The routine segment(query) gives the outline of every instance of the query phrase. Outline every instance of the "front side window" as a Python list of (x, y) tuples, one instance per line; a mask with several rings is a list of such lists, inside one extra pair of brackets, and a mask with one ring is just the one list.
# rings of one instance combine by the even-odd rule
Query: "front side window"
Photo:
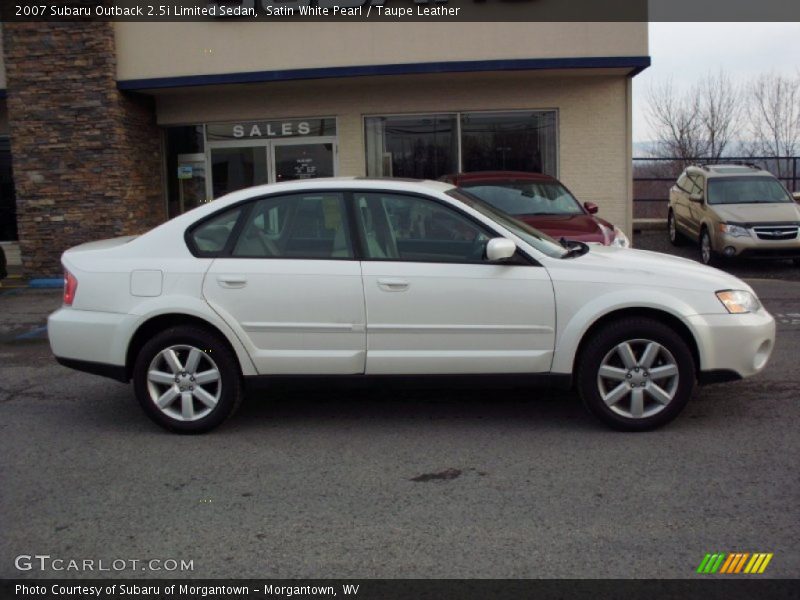
[(793, 202), (793, 199), (780, 182), (772, 177), (766, 176), (714, 178), (709, 180), (708, 191), (708, 204), (715, 204), (776, 203), (786, 203)]
[(322, 192), (270, 197), (257, 201), (250, 212), (233, 250), (233, 256), (245, 258), (348, 259), (354, 257), (348, 228), (343, 196), (339, 193)]
[(364, 243), (366, 257), (373, 260), (390, 260), (420, 262), (474, 263), (483, 261), (486, 244), (490, 237), (487, 232), (463, 215), (435, 201), (419, 197), (378, 193), (358, 193), (354, 195), (358, 223)]
[(203, 222), (192, 230), (190, 234), (192, 242), (197, 251), (201, 256), (208, 257), (217, 256), (224, 250), (239, 217), (241, 209), (237, 207), (232, 209), (225, 211)]
[(509, 181), (500, 183), (463, 184), (461, 188), (501, 211), (513, 216), (550, 215), (576, 215), (583, 214), (583, 210), (578, 202), (562, 184), (555, 182), (541, 182)]
[(456, 199), (482, 214), (511, 232), (542, 253), (553, 258), (562, 258), (565, 254), (565, 248), (548, 235), (513, 217), (499, 210), (463, 189), (459, 188), (447, 191), (446, 194)]

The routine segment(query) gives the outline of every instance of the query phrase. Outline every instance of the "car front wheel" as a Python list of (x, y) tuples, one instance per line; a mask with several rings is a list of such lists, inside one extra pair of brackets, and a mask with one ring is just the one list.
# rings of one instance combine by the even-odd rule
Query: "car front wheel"
[(577, 376), (578, 390), (588, 410), (606, 424), (616, 429), (630, 431), (642, 431), (660, 427), (675, 418), (687, 403), (693, 391), (695, 379), (695, 368), (692, 354), (685, 341), (672, 329), (661, 322), (646, 318), (629, 318), (609, 324), (593, 335), (580, 355)]
[(134, 389), (138, 400), (145, 412), (154, 422), (171, 431), (183, 433), (200, 433), (208, 431), (219, 425), (233, 413), (241, 402), (242, 388), (238, 364), (234, 355), (227, 345), (215, 335), (201, 328), (190, 326), (177, 326), (159, 333), (144, 345), (137, 356), (133, 374)]
[(708, 265), (713, 265), (716, 260), (716, 254), (713, 249), (710, 235), (707, 229), (704, 228), (701, 232), (700, 241), (700, 257), (703, 264)]

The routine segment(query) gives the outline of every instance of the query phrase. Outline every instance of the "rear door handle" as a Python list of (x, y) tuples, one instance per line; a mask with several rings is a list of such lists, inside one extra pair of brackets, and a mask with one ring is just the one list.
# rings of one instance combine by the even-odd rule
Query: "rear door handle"
[(245, 277), (237, 276), (221, 276), (217, 278), (217, 280), (219, 285), (224, 288), (233, 289), (244, 288), (247, 284), (247, 280)]
[(378, 279), (377, 282), (378, 285), (382, 290), (391, 292), (406, 291), (410, 285), (408, 281), (400, 279), (386, 278), (388, 279)]

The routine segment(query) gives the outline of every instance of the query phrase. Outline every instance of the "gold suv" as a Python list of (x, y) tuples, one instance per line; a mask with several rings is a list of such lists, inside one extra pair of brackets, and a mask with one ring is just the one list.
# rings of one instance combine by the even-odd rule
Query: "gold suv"
[(777, 178), (768, 172), (752, 165), (720, 164), (693, 166), (686, 168), (670, 191), (668, 218), (669, 238), (673, 245), (679, 245), (684, 237), (699, 243), (701, 260), (705, 264), (711, 264), (720, 256), (728, 258), (738, 257), (783, 259), (790, 258), (800, 265), (800, 239), (797, 232), (800, 227), (800, 209), (792, 196)]

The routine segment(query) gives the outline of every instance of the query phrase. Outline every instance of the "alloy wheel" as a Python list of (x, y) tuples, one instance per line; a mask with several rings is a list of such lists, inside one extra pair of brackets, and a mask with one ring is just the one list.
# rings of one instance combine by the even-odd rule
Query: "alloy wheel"
[(147, 387), (150, 398), (156, 407), (170, 418), (181, 421), (196, 421), (205, 417), (218, 405), (222, 390), (220, 369), (207, 353), (191, 345), (173, 345), (156, 354), (149, 366), (147, 374)]
[(708, 233), (704, 231), (701, 237), (701, 254), (702, 260), (704, 264), (708, 264), (711, 262), (712, 254), (711, 242)]
[(673, 400), (678, 390), (679, 372), (677, 361), (667, 348), (655, 341), (643, 339), (633, 339), (618, 344), (607, 353), (601, 362), (597, 377), (597, 384), (601, 399), (610, 410), (624, 417), (634, 419), (642, 419), (650, 417), (664, 410)]

